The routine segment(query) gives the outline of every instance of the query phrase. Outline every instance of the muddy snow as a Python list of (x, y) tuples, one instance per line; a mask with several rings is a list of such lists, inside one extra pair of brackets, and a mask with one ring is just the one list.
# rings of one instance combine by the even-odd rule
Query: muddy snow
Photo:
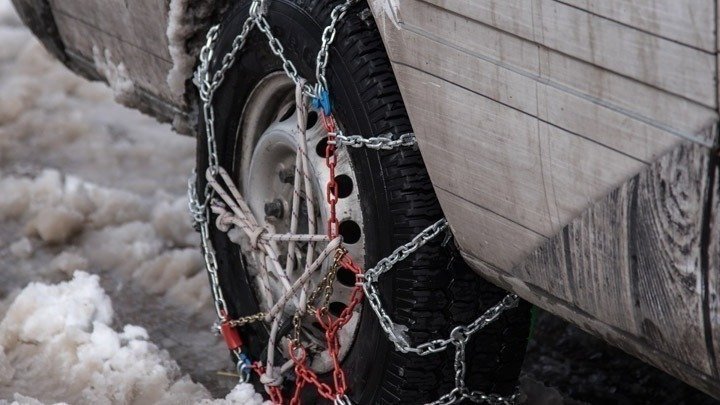
[[(28, 404), (60, 402), (86, 404), (121, 403), (196, 403), (212, 399), (211, 393), (228, 393), (236, 382), (217, 373), (230, 367), (225, 349), (209, 330), (212, 320), (209, 291), (197, 247), (198, 239), (190, 225), (184, 189), (194, 161), (194, 140), (171, 133), (170, 128), (116, 104), (108, 86), (80, 79), (51, 58), (20, 23), (8, 0), (0, 1), (0, 127), (0, 299), (0, 402)], [(221, 403), (259, 403), (263, 400), (246, 384), (234, 388)]]

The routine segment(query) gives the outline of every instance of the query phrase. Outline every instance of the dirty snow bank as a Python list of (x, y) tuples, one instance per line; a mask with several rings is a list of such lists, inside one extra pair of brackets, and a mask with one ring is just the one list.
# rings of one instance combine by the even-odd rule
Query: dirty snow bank
[[(173, 134), (168, 126), (114, 103), (112, 92), (102, 83), (92, 83), (78, 77), (52, 58), (21, 24), (8, 0), (0, 0), (0, 147), (0, 320), (3, 324), (0, 341), (0, 404), (14, 400), (29, 405), (33, 396), (45, 401), (76, 400), (80, 403), (128, 403), (122, 395), (141, 395), (121, 387), (111, 390), (115, 382), (130, 388), (133, 372), (166, 382), (167, 396), (187, 390), (205, 393), (189, 400), (226, 396), (237, 380), (217, 376), (217, 371), (232, 368), (223, 343), (209, 331), (213, 316), (209, 291), (198, 248), (198, 237), (190, 225), (185, 194), (187, 176), (194, 164), (195, 140)], [(28, 322), (40, 323), (40, 317), (50, 317), (51, 327), (39, 343), (28, 339)], [(75, 375), (64, 367), (83, 361), (98, 372)], [(237, 388), (227, 399), (242, 403), (254, 392), (247, 386)], [(77, 269), (97, 274), (95, 286), (72, 277)], [(124, 330), (123, 324), (141, 325), (144, 335)], [(109, 345), (118, 353), (103, 357), (96, 353)], [(69, 319), (86, 319), (60, 331), (55, 322), (65, 326)], [(106, 308), (110, 299), (114, 304), (110, 323)], [(98, 306), (96, 313), (83, 313), (85, 307)], [(108, 379), (105, 387), (92, 378)], [(131, 402), (149, 403), (160, 397)], [(151, 395), (139, 382), (141, 389), (143, 395)], [(37, 307), (28, 296), (37, 297)], [(21, 295), (23, 304), (14, 302)]]
[(149, 341), (145, 330), (128, 324), (119, 332), (110, 328), (113, 312), (110, 300), (99, 285), (99, 278), (83, 272), (76, 272), (72, 280), (55, 285), (31, 283), (15, 299), (0, 324), (0, 346), (4, 350), (0, 357), (0, 389), (3, 397), (8, 396), (7, 389), (48, 402), (89, 403), (107, 403), (109, 399), (122, 403), (168, 403), (191, 402), (209, 396), (205, 388), (180, 375), (178, 366), (162, 351)]
[(0, 398), (12, 397), (20, 403), (31, 402), (28, 396), (44, 402), (62, 402), (84, 404), (122, 403), (151, 404), (232, 403), (259, 404), (263, 402), (250, 386), (238, 386), (225, 400), (209, 401), (209, 393), (202, 385), (192, 382), (189, 377), (181, 375), (180, 369), (167, 353), (148, 340), (147, 332), (141, 327), (126, 324), (119, 332), (112, 328), (113, 310), (110, 299), (100, 286), (98, 276), (78, 271), (71, 280), (54, 285), (33, 282), (23, 289), (8, 308), (0, 325)]
[(197, 245), (198, 238), (191, 228), (184, 193), (185, 178), (193, 165), (194, 141), (171, 133), (167, 126), (160, 126), (152, 119), (116, 105), (104, 84), (89, 82), (75, 75), (49, 56), (21, 25), (7, 0), (0, 0), (0, 36), (4, 44), (0, 53), (0, 196), (0, 223), (0, 255), (3, 259), (6, 292), (9, 279), (31, 281), (40, 279), (56, 281), (78, 269), (95, 269), (139, 284), (149, 293), (167, 297), (171, 303), (191, 313), (207, 309), (210, 301)]
[(155, 201), (155, 205), (136, 194), (121, 190), (101, 187), (74, 176), (64, 176), (56, 170), (46, 169), (35, 176), (8, 176), (0, 179), (0, 195), (8, 196), (0, 200), (0, 220), (9, 225), (15, 222), (23, 235), (10, 245), (10, 253), (23, 262), (16, 264), (28, 272), (35, 271), (33, 257), (37, 253), (53, 251), (57, 245), (66, 245), (40, 271), (49, 274), (57, 272), (69, 274), (78, 269), (87, 269), (89, 265), (102, 271), (112, 270), (115, 277), (123, 273), (125, 278), (141, 284), (148, 293), (163, 295), (171, 302), (191, 313), (207, 308), (210, 296), (196, 244), (197, 237), (192, 230), (185, 209), (186, 197), (179, 197)]

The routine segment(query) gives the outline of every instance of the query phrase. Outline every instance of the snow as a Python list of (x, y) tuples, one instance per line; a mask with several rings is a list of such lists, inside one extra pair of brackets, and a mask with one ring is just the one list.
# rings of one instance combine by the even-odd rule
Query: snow
[[(219, 19), (233, 2), (226, 0), (200, 1), (178, 0), (169, 0), (168, 23), (166, 34), (168, 45), (168, 51), (173, 65), (167, 74), (166, 81), (174, 99), (183, 101), (187, 89), (186, 85), (193, 75), (201, 47), (206, 44), (206, 34), (212, 25), (217, 23)], [(195, 122), (197, 111), (192, 111), (189, 119), (177, 113), (173, 120), (173, 127), (184, 133), (189, 122)]]
[(61, 243), (66, 241), (81, 230), (84, 220), (83, 215), (73, 210), (68, 209), (64, 207), (45, 207), (37, 213), (31, 225), (33, 232), (37, 232), (38, 236), (44, 241), (51, 243)]
[(180, 370), (167, 354), (149, 341), (145, 329), (128, 325), (118, 332), (110, 327), (113, 311), (110, 299), (100, 286), (98, 276), (77, 271), (71, 280), (54, 285), (32, 283), (23, 289), (11, 305), (0, 324), (0, 345), (3, 349), (1, 396), (8, 396), (7, 389), (48, 402), (87, 403), (191, 403), (207, 397), (208, 393), (204, 387), (179, 375)]
[(166, 32), (168, 40), (169, 51), (173, 65), (167, 76), (167, 82), (170, 89), (173, 94), (178, 97), (183, 97), (185, 92), (185, 84), (188, 79), (191, 78), (195, 63), (195, 58), (188, 54), (186, 47), (186, 43), (189, 36), (193, 34), (196, 28), (193, 27), (185, 21), (189, 2), (186, 0), (171, 0), (169, 5), (168, 26)]
[(93, 46), (93, 55), (94, 63), (98, 72), (104, 75), (108, 84), (113, 91), (115, 100), (128, 105), (132, 105), (135, 92), (135, 88), (134, 84), (130, 78), (125, 65), (121, 62), (116, 64), (113, 60), (112, 53), (108, 48), (102, 51), (96, 46)]
[(24, 237), (19, 240), (15, 242), (10, 245), (10, 252), (18, 258), (22, 259), (26, 259), (30, 257), (32, 253), (32, 245), (29, 239)]
[(63, 402), (75, 404), (260, 404), (263, 400), (250, 386), (216, 374), (233, 368), (221, 341), (208, 330), (213, 316), (209, 290), (198, 247), (198, 237), (190, 225), (185, 194), (186, 179), (194, 163), (194, 140), (171, 133), (169, 126), (115, 104), (114, 99), (133, 92), (123, 65), (104, 50), (96, 49), (96, 62), (114, 89), (79, 78), (53, 59), (20, 23), (8, 0), (0, 0), (0, 159), (0, 371), (0, 404), (38, 404)]
[(71, 280), (52, 285), (41, 283), (31, 283), (15, 298), (0, 323), (0, 398), (13, 396), (20, 403), (30, 397), (40, 401), (90, 404), (117, 403), (156, 404), (227, 403), (262, 403), (260, 396), (248, 385), (237, 386), (224, 400), (210, 401), (208, 391), (201, 385), (182, 375), (178, 366), (167, 353), (150, 341), (147, 333), (142, 327), (126, 325), (119, 331), (112, 329), (113, 310), (110, 298), (99, 285), (99, 276), (77, 271)]

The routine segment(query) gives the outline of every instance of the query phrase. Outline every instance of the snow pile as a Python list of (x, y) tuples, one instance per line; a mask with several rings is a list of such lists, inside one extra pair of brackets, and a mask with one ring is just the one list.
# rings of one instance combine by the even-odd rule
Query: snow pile
[[(194, 164), (195, 139), (178, 136), (151, 118), (117, 105), (105, 84), (87, 82), (54, 60), (21, 24), (8, 0), (0, 0), (0, 151), (0, 323), (0, 404), (15, 400), (23, 404), (35, 403), (32, 396), (44, 401), (67, 401), (71, 403), (185, 403), (225, 396), (237, 380), (217, 376), (216, 371), (232, 368), (222, 342), (208, 331), (214, 314), (198, 247), (198, 237), (190, 225), (185, 194), (187, 176)], [(251, 386), (239, 386), (226, 397), (229, 403), (258, 403)], [(115, 77), (118, 86), (126, 86), (122, 69), (110, 55), (98, 54), (98, 60), (109, 62), (107, 75)], [(78, 269), (98, 275), (76, 274)], [(118, 327), (127, 323), (144, 327)], [(114, 316), (110, 306), (110, 298), (115, 304)]]
[[(0, 193), (0, 219), (6, 232), (0, 234), (0, 255), (4, 241), (8, 245), (7, 271), (27, 281), (36, 279), (28, 274), (51, 276), (55, 272), (68, 274), (77, 269), (96, 269), (137, 281), (149, 286), (148, 292), (167, 295), (177, 305), (193, 312), (209, 306), (209, 293), (197, 248), (198, 238), (190, 225), (184, 194), (185, 177), (193, 165), (194, 141), (170, 133), (168, 126), (160, 126), (152, 119), (118, 106), (112, 101), (112, 94), (103, 84), (87, 82), (70, 72), (50, 57), (9, 12), (8, 1), (0, 1), (0, 22), (9, 21), (8, 26), (0, 25), (0, 36), (7, 28), (18, 32), (1, 47), (9, 59), (3, 61), (0, 54)], [(110, 55), (104, 55), (109, 69), (106, 73), (121, 87), (125, 86), (121, 66), (112, 65)], [(163, 283), (148, 283), (156, 278)]]
[[(159, 125), (154, 119), (117, 105), (105, 83), (87, 81), (71, 72), (52, 58), (19, 22), (8, 6), (8, 0), (0, 0), (0, 36), (3, 44), (0, 48), (0, 171), (10, 172), (29, 171), (37, 166), (57, 168), (102, 185), (150, 194), (161, 188), (178, 196), (184, 189), (184, 180), (194, 164), (194, 141), (171, 133), (169, 126)], [(132, 86), (123, 65), (98, 48), (95, 56), (102, 71), (116, 88), (129, 93)]]
[[(0, 326), (0, 346), (3, 350), (0, 360), (0, 391), (10, 387), (12, 391), (48, 402), (89, 403), (192, 403), (208, 396), (206, 389), (181, 376), (178, 366), (162, 351), (149, 341), (145, 329), (128, 325), (119, 333), (110, 327), (113, 316), (111, 301), (99, 285), (99, 278), (83, 272), (76, 272), (72, 280), (55, 285), (32, 283), (19, 294), (8, 310)], [(3, 397), (13, 393), (2, 392)]]
[(88, 404), (120, 403), (151, 404), (231, 403), (260, 404), (262, 400), (249, 385), (240, 385), (222, 401), (208, 401), (209, 394), (204, 387), (181, 375), (179, 367), (165, 352), (149, 341), (147, 333), (143, 328), (126, 324), (119, 332), (112, 329), (113, 310), (110, 299), (100, 287), (98, 276), (76, 271), (72, 280), (54, 285), (35, 283), (29, 285), (13, 300), (0, 325), (0, 397), (14, 397), (18, 402), (25, 403), (32, 397), (40, 401)]
[(190, 226), (187, 212), (181, 208), (187, 206), (185, 197), (177, 197), (173, 200), (163, 200), (154, 207), (137, 195), (129, 192), (101, 187), (73, 176), (64, 176), (56, 170), (46, 169), (35, 177), (11, 176), (0, 178), (0, 195), (9, 196), (0, 200), (0, 221), (18, 222), (24, 236), (10, 245), (10, 252), (19, 259), (31, 259), (36, 248), (49, 248), (61, 244), (74, 247), (71, 251), (65, 250), (53, 258), (46, 268), (46, 272), (60, 271), (66, 273), (79, 269), (87, 269), (89, 264), (98, 269), (124, 273), (126, 278), (138, 281), (151, 294), (163, 294), (176, 304), (194, 312), (206, 308), (210, 295), (197, 246), (197, 236)]
[(272, 401), (263, 401), (260, 395), (254, 391), (254, 389), (252, 385), (248, 383), (238, 384), (224, 399), (218, 399), (210, 400), (206, 399), (199, 402), (199, 404), (204, 405), (271, 405)]

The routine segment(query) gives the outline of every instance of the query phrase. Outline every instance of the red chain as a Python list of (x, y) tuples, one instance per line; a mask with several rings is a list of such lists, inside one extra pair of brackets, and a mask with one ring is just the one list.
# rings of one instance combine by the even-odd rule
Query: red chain
[[(339, 259), (340, 266), (353, 272), (356, 276), (357, 282), (351, 294), (349, 304), (335, 320), (324, 308), (317, 309), (315, 316), (325, 331), (326, 340), (328, 351), (333, 363), (333, 387), (320, 381), (317, 375), (307, 364), (307, 351), (302, 345), (291, 342), (289, 346), (289, 351), (296, 375), (295, 389), (289, 405), (299, 405), (302, 390), (309, 383), (315, 386), (320, 396), (332, 401), (337, 397), (345, 395), (347, 388), (345, 375), (339, 361), (339, 354), (340, 346), (338, 334), (341, 328), (350, 321), (354, 310), (364, 297), (360, 281), (363, 271), (360, 267), (355, 264), (349, 254), (345, 253)], [(331, 240), (337, 237), (339, 233), (339, 223), (336, 213), (336, 206), (338, 199), (338, 185), (335, 179), (335, 170), (337, 162), (336, 148), (334, 144), (336, 137), (336, 122), (333, 116), (321, 114), (322, 122), (328, 134), (328, 143), (325, 150), (325, 158), (329, 173), (329, 179), (326, 188), (326, 199), (329, 206), (329, 216), (327, 224), (327, 233)], [(236, 330), (232, 328), (222, 328), (223, 334), (229, 346), (242, 345)], [(266, 388), (273, 404), (282, 405), (284, 401), (281, 388), (276, 386)], [(251, 368), (259, 375), (265, 374), (265, 368), (257, 361)]]
[(307, 366), (307, 356), (306, 349), (301, 345), (295, 345), (292, 341), (289, 345), (290, 356), (295, 365), (296, 380), (295, 385), (295, 391), (293, 397), (290, 402), (291, 405), (296, 405), (300, 403), (300, 395), (303, 388), (306, 384), (308, 382), (312, 383), (317, 389), (319, 394), (325, 398), (332, 401), (335, 398), (333, 389), (327, 384), (320, 381), (316, 373)]
[[(273, 404), (283, 404), (284, 401), (281, 388), (278, 386), (266, 386), (266, 388)], [(264, 366), (260, 362), (256, 362), (252, 364), (252, 368), (260, 378), (266, 371)]]
[[(352, 291), (349, 304), (335, 320), (325, 311), (319, 307), (316, 311), (316, 317), (318, 321), (325, 330), (326, 341), (329, 353), (333, 363), (333, 375), (335, 390), (338, 396), (344, 395), (347, 389), (345, 375), (339, 363), (339, 351), (340, 347), (338, 333), (340, 329), (350, 321), (355, 307), (359, 304), (363, 297), (361, 283), (357, 282)], [(344, 254), (340, 259), (341, 266), (353, 272), (358, 280), (362, 273), (362, 269), (354, 263), (352, 259), (348, 254)]]
[(306, 350), (303, 346), (290, 343), (289, 350), (291, 358), (295, 365), (296, 380), (295, 391), (290, 404), (295, 405), (299, 404), (301, 391), (308, 382), (312, 383), (317, 389), (319, 394), (325, 398), (333, 400), (338, 396), (345, 395), (347, 388), (345, 375), (339, 361), (339, 353), (340, 347), (338, 333), (342, 327), (348, 323), (352, 317), (353, 311), (363, 298), (363, 293), (359, 278), (363, 272), (361, 268), (357, 266), (348, 254), (344, 254), (340, 259), (340, 265), (354, 273), (358, 281), (352, 291), (349, 304), (335, 320), (322, 307), (316, 310), (316, 318), (325, 331), (326, 342), (329, 354), (333, 363), (333, 378), (334, 388), (318, 380), (316, 373), (309, 368), (306, 362), (307, 358)]
[(322, 113), (322, 122), (328, 134), (327, 138), (328, 142), (326, 147), (325, 154), (326, 165), (329, 170), (329, 179), (326, 188), (326, 199), (329, 206), (329, 215), (327, 227), (327, 232), (330, 239), (334, 239), (338, 234), (339, 223), (336, 214), (336, 204), (338, 200), (338, 186), (335, 177), (335, 169), (337, 165), (337, 156), (335, 152), (336, 124), (334, 117), (331, 115), (326, 116)]
[[(345, 375), (339, 361), (339, 354), (340, 346), (338, 334), (339, 330), (350, 321), (354, 310), (363, 298), (363, 292), (359, 281), (352, 291), (349, 304), (335, 320), (325, 309), (319, 308), (316, 312), (316, 318), (324, 329), (328, 351), (333, 363), (333, 387), (320, 381), (315, 373), (307, 364), (307, 352), (303, 346), (290, 343), (289, 350), (291, 358), (295, 365), (296, 381), (294, 394), (290, 402), (291, 405), (299, 404), (301, 392), (308, 382), (313, 384), (317, 389), (319, 394), (326, 399), (333, 400), (337, 397), (345, 395), (347, 388)], [(339, 222), (336, 215), (336, 204), (338, 200), (338, 186), (335, 180), (335, 169), (337, 165), (337, 158), (334, 142), (336, 135), (336, 122), (332, 115), (327, 116), (323, 114), (321, 119), (328, 134), (328, 143), (325, 150), (325, 158), (329, 173), (329, 178), (326, 188), (326, 199), (329, 206), (329, 215), (327, 229), (328, 235), (331, 240), (338, 236), (339, 230)], [(362, 269), (356, 265), (348, 254), (344, 254), (339, 260), (341, 266), (353, 272), (359, 280), (359, 276), (363, 273)]]

